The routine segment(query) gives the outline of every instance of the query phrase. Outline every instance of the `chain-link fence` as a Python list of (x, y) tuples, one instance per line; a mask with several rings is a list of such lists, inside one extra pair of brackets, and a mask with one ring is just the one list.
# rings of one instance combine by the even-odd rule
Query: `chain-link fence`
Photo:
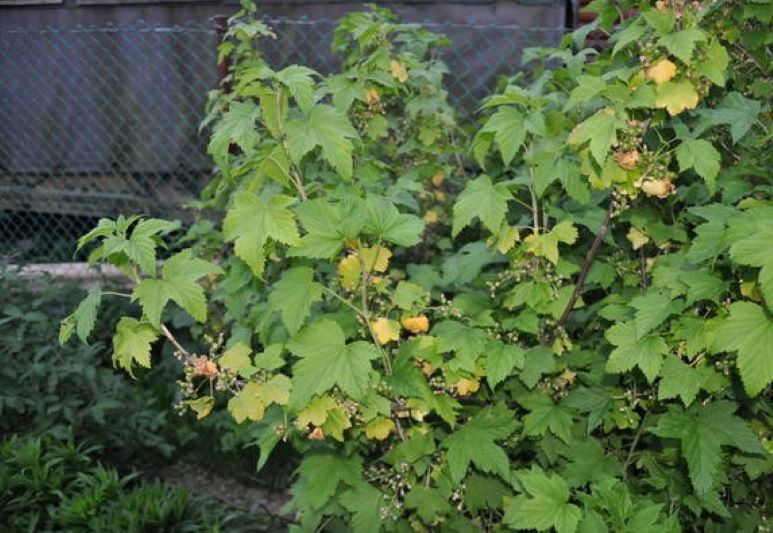
[[(206, 154), (206, 140), (198, 132), (208, 92), (217, 86), (216, 48), (219, 35), (212, 21), (165, 27), (141, 23), (127, 26), (0, 30), (0, 255), (15, 261), (70, 261), (75, 239), (95, 224), (99, 217), (138, 212), (167, 217), (185, 217), (181, 206), (195, 197), (208, 178), (211, 164)], [(453, 44), (441, 52), (451, 71), (446, 80), (455, 106), (471, 114), (483, 96), (494, 86), (498, 75), (516, 72), (524, 47), (553, 44), (560, 38), (563, 28), (527, 28), (499, 25), (425, 23), (430, 29), (446, 34)], [(324, 74), (337, 68), (338, 59), (329, 52), (335, 21), (275, 19), (269, 21), (280, 38), (263, 42), (263, 51), (273, 65), (304, 64)]]

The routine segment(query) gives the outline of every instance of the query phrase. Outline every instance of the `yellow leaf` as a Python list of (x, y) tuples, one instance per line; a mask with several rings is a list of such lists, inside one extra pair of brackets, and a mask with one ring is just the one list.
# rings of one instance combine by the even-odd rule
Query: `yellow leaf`
[(247, 419), (255, 421), (259, 421), (263, 418), (266, 405), (260, 398), (260, 385), (253, 382), (248, 382), (240, 392), (229, 400), (228, 405), (228, 409), (238, 424)]
[(426, 212), (423, 217), (423, 221), (427, 224), (433, 224), (438, 222), (439, 220), (439, 216), (437, 211), (433, 209), (431, 209)]
[(396, 428), (395, 424), (391, 419), (384, 417), (377, 417), (366, 424), (364, 428), (365, 434), (369, 439), (382, 440), (386, 439)]
[(367, 272), (375, 271), (376, 272), (386, 272), (389, 265), (389, 261), (392, 256), (392, 252), (388, 248), (378, 245), (368, 248), (361, 248), (359, 251), (363, 260)]
[(353, 290), (358, 285), (361, 274), (359, 259), (356, 253), (349, 255), (340, 261), (338, 265), (338, 269), (341, 286), (346, 289)]
[(454, 385), (459, 395), (464, 396), (477, 392), (479, 389), (480, 384), (478, 380), (473, 380), (465, 378), (460, 378)]
[(439, 187), (445, 180), (445, 175), (443, 171), (444, 170), (439, 170), (432, 176), (431, 181), (434, 186)]
[(682, 81), (678, 82), (668, 82), (657, 87), (657, 96), (655, 102), (656, 107), (667, 109), (670, 115), (674, 116), (686, 110), (695, 108), (698, 104), (699, 100), (699, 96), (694, 86), (688, 81)]
[(250, 358), (251, 348), (242, 342), (240, 342), (226, 350), (218, 362), (223, 367), (237, 370), (240, 368), (248, 367), (252, 365)]
[(650, 67), (646, 71), (646, 76), (657, 84), (659, 85), (668, 82), (676, 76), (677, 70), (676, 65), (668, 59), (662, 59)]
[(631, 170), (638, 166), (641, 158), (640, 154), (636, 149), (625, 152), (618, 152), (614, 154), (614, 158), (620, 167), (626, 170)]
[(197, 414), (197, 420), (201, 420), (210, 414), (215, 404), (214, 398), (210, 396), (206, 396), (195, 399), (188, 402), (188, 406)]
[(400, 337), (400, 326), (396, 321), (381, 317), (371, 323), (372, 329), (380, 344), (385, 344), (391, 341), (397, 341)]
[(390, 70), (392, 74), (396, 79), (402, 83), (406, 82), (409, 78), (406, 68), (401, 62), (393, 58), (390, 62)]
[(654, 196), (663, 199), (668, 197), (673, 191), (675, 187), (669, 180), (657, 179), (655, 180), (644, 180), (641, 185), (641, 190), (648, 196)]
[(420, 333), (427, 332), (429, 328), (429, 322), (428, 318), (424, 315), (418, 315), (420, 316), (402, 318), (401, 323), (403, 327), (412, 333), (416, 334)]
[(315, 398), (299, 413), (296, 422), (299, 427), (304, 427), (310, 424), (317, 426), (321, 426), (326, 420), (329, 412), (337, 407), (335, 400), (329, 396), (323, 394), (323, 396)]
[(638, 250), (643, 246), (650, 241), (649, 237), (644, 233), (636, 228), (631, 226), (626, 236), (629, 241), (632, 245), (634, 250)]
[(380, 102), (380, 97), (379, 93), (377, 89), (371, 89), (367, 91), (367, 101), (368, 105), (374, 105)]

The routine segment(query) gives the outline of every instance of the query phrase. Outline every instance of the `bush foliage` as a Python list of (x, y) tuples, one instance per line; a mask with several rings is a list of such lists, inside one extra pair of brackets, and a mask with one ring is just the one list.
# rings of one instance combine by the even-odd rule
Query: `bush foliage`
[[(185, 366), (183, 404), (203, 418), (221, 401), (238, 422), (260, 427), (261, 467), (278, 442), (289, 441), (303, 456), (292, 491), (300, 530), (393, 531), (523, 529), (574, 531), (752, 530), (767, 527), (770, 489), (770, 385), (773, 380), (773, 214), (770, 152), (770, 2), (594, 1), (599, 22), (567, 36), (557, 48), (526, 51), (527, 69), (508, 79), (481, 106), (479, 126), (460, 127), (442, 84), (445, 67), (436, 57), (445, 39), (376, 8), (341, 19), (333, 46), (344, 58), (341, 72), (325, 77), (301, 65), (275, 69), (263, 60), (255, 43), (274, 36), (248, 3), (233, 19), (220, 55), (230, 58), (230, 76), (210, 102), (211, 152), (217, 171), (197, 207), (224, 214), (218, 223), (202, 218), (183, 239), (183, 247), (157, 270), (155, 259), (174, 223), (138, 217), (105, 220), (79, 241), (94, 262), (111, 262), (132, 279), (136, 313), (120, 318), (113, 341), (115, 363), (128, 371), (151, 364), (151, 345), (166, 337)], [(103, 294), (96, 288), (62, 324), (61, 339), (88, 338)], [(165, 325), (174, 308), (191, 316), (197, 345), (184, 347)], [(587, 32), (609, 31), (609, 47), (601, 52), (584, 47)]]

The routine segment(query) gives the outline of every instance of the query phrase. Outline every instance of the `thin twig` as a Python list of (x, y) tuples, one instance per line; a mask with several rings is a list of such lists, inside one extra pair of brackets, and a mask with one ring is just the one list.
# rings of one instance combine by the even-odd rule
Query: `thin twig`
[(628, 469), (632, 461), (633, 454), (635, 450), (639, 440), (646, 421), (646, 414), (645, 414), (629, 447), (626, 459), (623, 466), (624, 469), (623, 474), (623, 481), (625, 481), (627, 477), (628, 473)]
[[(391, 362), (389, 356), (379, 341), (371, 323), (368, 300), (368, 290), (369, 272), (363, 256), (360, 249), (357, 253), (361, 271), (361, 308), (362, 316), (365, 321), (368, 330), (374, 343), (381, 354), (387, 376), (392, 374)], [(372, 264), (373, 268), (377, 264), (379, 255), (382, 247), (378, 245)]]
[(190, 356), (190, 353), (186, 350), (182, 346), (173, 335), (166, 325), (161, 324), (161, 331), (164, 336), (175, 346), (176, 350), (186, 356)]
[[(611, 201), (605, 218), (596, 236), (587, 253), (573, 292), (562, 313), (555, 327), (554, 332), (564, 324), (572, 310), (581, 293), (586, 278), (595, 257), (609, 229), (610, 223), (615, 206), (615, 202)], [(553, 335), (550, 335), (547, 340), (547, 344), (551, 344)]]
[(322, 290), (326, 293), (342, 302), (353, 310), (361, 317), (365, 320), (366, 316), (361, 309), (348, 300), (347, 300), (334, 291), (323, 285), (321, 285)]

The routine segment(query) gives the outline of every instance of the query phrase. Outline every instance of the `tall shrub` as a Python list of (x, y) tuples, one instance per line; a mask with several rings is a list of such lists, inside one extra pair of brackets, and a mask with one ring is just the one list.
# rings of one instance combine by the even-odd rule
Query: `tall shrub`
[[(166, 336), (186, 365), (184, 404), (203, 418), (221, 400), (238, 421), (261, 426), (261, 466), (279, 440), (291, 441), (303, 456), (292, 491), (300, 530), (349, 529), (361, 531), (529, 529), (571, 531), (749, 530), (766, 527), (770, 488), (770, 384), (773, 379), (773, 208), (771, 204), (769, 36), (770, 4), (759, 2), (618, 2), (594, 1), (602, 31), (611, 31), (610, 47), (600, 53), (583, 47), (586, 29), (568, 36), (558, 48), (527, 51), (528, 67), (482, 103), (482, 123), (465, 149), (441, 83), (445, 67), (432, 57), (443, 39), (415, 26), (397, 23), (382, 9), (346, 16), (336, 32), (335, 47), (345, 55), (342, 72), (325, 78), (299, 65), (275, 70), (260, 57), (256, 40), (273, 36), (248, 5), (233, 20), (222, 53), (233, 58), (227, 88), (212, 97), (210, 150), (218, 171), (200, 206), (224, 210), (222, 223), (200, 222), (187, 235), (191, 246), (170, 256), (157, 273), (156, 253), (170, 222), (132, 217), (103, 221), (78, 244), (93, 247), (92, 260), (114, 263), (134, 281), (135, 316), (121, 318), (113, 342), (119, 366), (150, 365), (150, 345)], [(182, 347), (164, 323), (175, 306), (199, 322), (201, 346)], [(97, 290), (63, 324), (64, 341), (74, 328), (85, 340), (101, 297)]]

